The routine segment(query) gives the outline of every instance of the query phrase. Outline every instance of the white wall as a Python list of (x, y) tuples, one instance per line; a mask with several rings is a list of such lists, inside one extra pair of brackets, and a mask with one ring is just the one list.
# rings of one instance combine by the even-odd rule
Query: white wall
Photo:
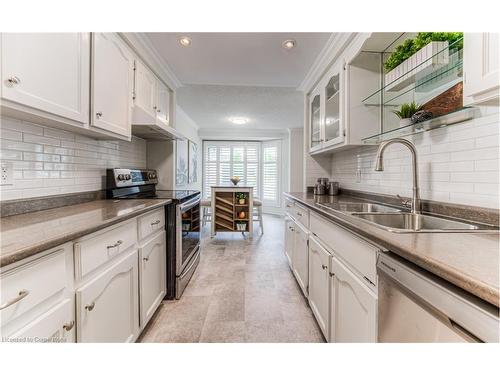
[[(420, 184), (422, 198), (444, 202), (494, 208), (499, 208), (499, 157), (500, 152), (499, 141), (500, 121), (498, 108), (490, 107), (479, 108), (480, 116), (466, 122), (406, 137), (416, 145), (418, 153)], [(364, 146), (334, 154), (331, 160), (331, 178), (340, 182), (341, 187), (356, 190), (406, 196), (411, 196), (412, 183), (410, 154), (403, 145), (390, 145), (384, 155), (384, 172), (374, 172), (376, 148)], [(356, 182), (356, 170), (361, 169), (361, 182)]]
[(14, 171), (14, 184), (9, 186), (1, 186), (0, 200), (8, 200), (79, 192), (100, 190), (105, 188), (105, 180), (106, 168), (122, 167), (137, 168), (146, 168), (146, 141), (133, 137), (132, 142), (120, 141), (97, 140), (74, 133), (5, 117), (0, 117), (0, 160), (12, 162)]

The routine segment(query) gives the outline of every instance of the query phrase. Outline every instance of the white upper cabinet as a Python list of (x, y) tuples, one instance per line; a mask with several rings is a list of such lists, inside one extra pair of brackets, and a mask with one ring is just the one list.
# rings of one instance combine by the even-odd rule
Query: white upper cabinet
[(343, 61), (334, 65), (327, 74), (321, 86), (323, 103), (322, 104), (323, 109), (322, 132), (323, 147), (328, 147), (342, 142), (344, 138), (344, 128), (343, 113), (344, 97), (343, 93), (345, 92), (344, 83), (344, 76)]
[(320, 89), (318, 88), (312, 92), (309, 97), (309, 148), (311, 152), (321, 149), (323, 140), (322, 137), (321, 110), (321, 98)]
[(497, 104), (499, 97), (500, 82), (499, 47), (499, 33), (464, 33), (464, 85), (463, 89), (464, 101), (464, 105), (468, 105), (491, 102)]
[(89, 123), (90, 45), (90, 33), (1, 33), (1, 86), (2, 108), (36, 116), (54, 115), (59, 117), (58, 121), (82, 126)]
[(325, 337), (329, 339), (329, 289), (330, 279), (329, 275), (330, 261), (331, 254), (326, 250), (315, 240), (314, 235), (311, 234), (309, 244), (309, 303), (315, 317)]
[(127, 47), (117, 34), (111, 33), (94, 33), (93, 37), (92, 82), (92, 93), (91, 126), (103, 130), (106, 134), (115, 135), (130, 139), (131, 135), (131, 124), (133, 88), (133, 58)]
[(359, 343), (364, 342), (373, 343), (377, 341), (377, 295), (371, 290), (352, 272), (344, 265), (333, 256), (331, 259), (331, 269), (332, 275), (330, 289), (331, 293), (330, 298), (330, 342), (350, 342)]
[(349, 146), (363, 145), (363, 138), (379, 132), (380, 128), (380, 111), (374, 106), (368, 106), (362, 102), (368, 96), (380, 88), (381, 78), (381, 63), (380, 54), (367, 52), (362, 50), (368, 34), (357, 34), (338, 57), (328, 65), (315, 87), (308, 94), (309, 101), (308, 116), (309, 153), (315, 154), (340, 150)]
[(161, 81), (157, 79), (157, 105), (156, 103), (157, 109), (157, 118), (163, 123), (170, 126), (170, 116), (169, 112), (170, 108), (170, 92), (167, 86)]
[(153, 74), (140, 60), (135, 60), (134, 95), (134, 104), (132, 121), (133, 125), (152, 125), (165, 126), (169, 125), (169, 109), (170, 93), (168, 87)]
[(157, 80), (153, 73), (139, 60), (135, 60), (134, 93), (134, 102), (133, 123), (142, 123), (150, 121), (156, 117), (157, 109), (156, 100), (157, 84)]

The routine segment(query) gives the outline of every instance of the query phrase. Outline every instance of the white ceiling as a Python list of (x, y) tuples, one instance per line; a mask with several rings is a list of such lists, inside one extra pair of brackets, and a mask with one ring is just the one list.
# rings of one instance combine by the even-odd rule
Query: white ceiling
[[(233, 86), (209, 85), (186, 85), (177, 90), (177, 103), (201, 129), (211, 128), (224, 129), (281, 129), (302, 127), (303, 123), (303, 94), (292, 88)], [(244, 125), (236, 125), (229, 122), (229, 117), (247, 117), (250, 121)]]
[[(330, 33), (146, 33), (153, 46), (166, 62), (182, 84), (206, 84), (246, 86), (289, 87), (297, 87), (302, 81), (320, 52), (331, 35)], [(283, 41), (289, 39), (294, 39), (298, 42), (293, 50), (286, 50), (281, 46)], [(179, 36), (189, 36), (192, 40), (192, 44), (188, 47), (182, 47), (178, 42)]]

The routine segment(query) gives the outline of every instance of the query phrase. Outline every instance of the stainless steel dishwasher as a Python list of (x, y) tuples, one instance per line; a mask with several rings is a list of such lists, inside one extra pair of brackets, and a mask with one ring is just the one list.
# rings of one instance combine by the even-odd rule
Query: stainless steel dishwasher
[(381, 253), (377, 265), (379, 273), (378, 342), (415, 342), (499, 342), (499, 309), (447, 282), (396, 255), (389, 253)]

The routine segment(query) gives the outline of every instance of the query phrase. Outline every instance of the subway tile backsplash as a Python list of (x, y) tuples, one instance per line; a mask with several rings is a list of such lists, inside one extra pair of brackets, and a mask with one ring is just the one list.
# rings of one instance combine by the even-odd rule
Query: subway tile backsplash
[[(482, 107), (482, 116), (463, 123), (406, 137), (417, 146), (421, 195), (425, 199), (461, 204), (493, 208), (499, 208), (499, 139), (500, 121), (498, 111)], [(340, 182), (341, 187), (356, 190), (395, 195), (412, 196), (411, 156), (408, 150), (403, 145), (390, 145), (384, 155), (384, 172), (374, 172), (376, 147), (363, 146), (333, 154), (331, 161), (331, 178)], [(361, 180), (357, 182), (356, 173), (359, 168), (361, 172)]]
[(5, 200), (36, 197), (50, 195), (99, 190), (105, 188), (105, 168), (121, 167), (146, 168), (146, 141), (139, 138), (133, 137), (131, 142), (107, 140), (96, 140), (79, 134), (17, 120), (6, 117), (0, 117), (0, 160), (12, 162), (14, 171), (14, 184), (9, 186), (1, 186), (0, 199)]

